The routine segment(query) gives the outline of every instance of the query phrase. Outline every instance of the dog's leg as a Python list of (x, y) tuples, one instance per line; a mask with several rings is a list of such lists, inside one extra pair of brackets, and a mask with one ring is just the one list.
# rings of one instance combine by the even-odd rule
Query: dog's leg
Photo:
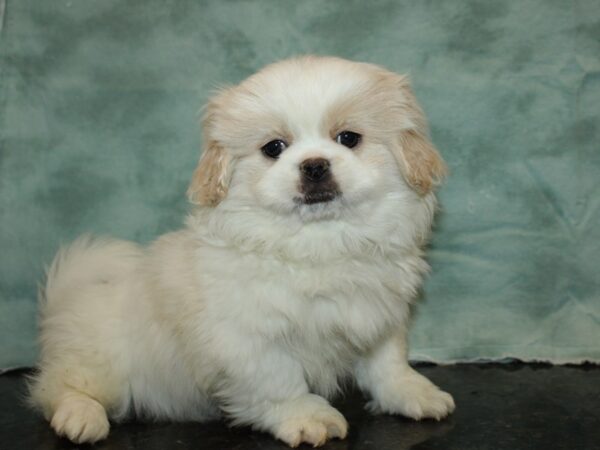
[(359, 385), (372, 398), (367, 407), (375, 413), (401, 414), (416, 420), (427, 418), (441, 419), (452, 413), (455, 408), (454, 400), (451, 395), (441, 390), (430, 381), (409, 366), (407, 356), (406, 331), (401, 331), (389, 338), (367, 356), (359, 361), (356, 368), (356, 378)]
[(292, 447), (307, 443), (316, 447), (322, 445), (330, 438), (345, 438), (348, 426), (345, 418), (322, 397), (310, 393), (300, 364), (278, 349), (269, 348), (267, 344), (259, 347), (231, 359), (226, 370), (217, 395), (221, 407), (233, 420), (233, 424), (248, 424), (257, 429), (269, 432)]
[(109, 432), (108, 411), (112, 415), (120, 416), (125, 413), (126, 407), (120, 399), (127, 397), (123, 387), (127, 384), (110, 369), (115, 366), (107, 362), (103, 366), (97, 365), (90, 367), (84, 367), (84, 359), (71, 358), (69, 362), (64, 355), (62, 359), (56, 357), (56, 364), (41, 361), (41, 371), (29, 380), (30, 402), (34, 406), (41, 409), (45, 417), (58, 435), (63, 436), (75, 443), (93, 443), (106, 438)]
[(63, 436), (75, 443), (93, 443), (106, 438), (109, 432), (109, 424), (106, 412), (104, 408), (99, 402), (84, 394), (74, 391), (68, 391), (62, 395), (50, 422), (51, 426), (59, 436)]

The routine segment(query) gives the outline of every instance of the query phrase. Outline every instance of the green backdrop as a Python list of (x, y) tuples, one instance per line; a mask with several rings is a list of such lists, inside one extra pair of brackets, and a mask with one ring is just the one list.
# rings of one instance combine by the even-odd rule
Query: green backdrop
[(33, 365), (36, 355), (35, 335), (36, 285), (57, 247), (86, 230), (145, 242), (180, 225), (188, 207), (184, 194), (199, 152), (198, 110), (217, 84), (237, 82), (270, 61), (301, 53), (329, 54), (377, 63), (411, 75), (416, 92), (431, 121), (432, 136), (450, 166), (451, 176), (440, 193), (442, 207), (429, 257), (434, 270), (427, 283), (412, 334), (412, 358), (447, 362), (458, 360), (517, 358), (572, 362), (600, 359), (600, 5), (597, 0), (431, 1), (174, 1), (0, 0), (3, 10), (0, 47), (0, 367)]

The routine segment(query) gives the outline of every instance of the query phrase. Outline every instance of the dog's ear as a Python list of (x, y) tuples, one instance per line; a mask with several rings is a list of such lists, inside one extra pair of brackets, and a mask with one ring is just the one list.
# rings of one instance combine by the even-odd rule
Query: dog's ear
[(191, 203), (203, 206), (215, 206), (219, 204), (227, 194), (231, 178), (232, 168), (232, 158), (228, 151), (213, 136), (218, 107), (217, 103), (214, 99), (206, 106), (206, 111), (202, 123), (204, 143), (203, 147), (203, 151), (197, 166), (193, 174), (191, 183), (187, 191), (187, 196)]
[(406, 125), (402, 127), (398, 140), (393, 152), (407, 182), (419, 195), (426, 195), (441, 183), (447, 172), (445, 163), (429, 138), (427, 122), (423, 113), (411, 89), (407, 77), (397, 77), (397, 87), (399, 84), (402, 105), (400, 109), (405, 117)]
[(231, 176), (231, 159), (228, 153), (220, 144), (215, 141), (211, 141), (204, 145), (204, 150), (197, 167), (194, 172), (187, 194), (191, 203), (204, 206), (216, 206), (226, 196)]

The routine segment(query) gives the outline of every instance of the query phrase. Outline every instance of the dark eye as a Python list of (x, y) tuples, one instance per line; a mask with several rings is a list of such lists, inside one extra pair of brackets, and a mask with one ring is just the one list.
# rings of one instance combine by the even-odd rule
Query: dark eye
[(280, 140), (273, 140), (261, 147), (261, 149), (264, 155), (268, 157), (273, 159), (277, 159), (285, 148), (288, 146), (284, 141)]
[(336, 137), (336, 142), (344, 146), (349, 148), (353, 148), (359, 144), (361, 139), (361, 135), (357, 133), (350, 131), (341, 131)]

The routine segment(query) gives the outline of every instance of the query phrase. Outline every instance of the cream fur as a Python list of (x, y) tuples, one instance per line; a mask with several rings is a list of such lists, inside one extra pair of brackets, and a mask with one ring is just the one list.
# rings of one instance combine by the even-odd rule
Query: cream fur
[[(431, 188), (442, 172), (421, 167), (414, 174), (402, 159), (418, 165), (419, 159), (444, 165), (429, 141), (405, 155), (403, 133), (417, 133), (425, 140), (424, 120), (403, 78), (375, 66), (333, 58), (303, 57), (271, 65), (238, 86), (221, 91), (207, 106), (204, 135), (211, 154), (201, 160), (188, 195), (200, 206), (191, 213), (183, 230), (164, 235), (146, 249), (129, 242), (85, 236), (59, 252), (49, 270), (41, 304), (41, 370), (31, 383), (31, 396), (56, 431), (75, 442), (94, 442), (108, 436), (109, 424), (133, 415), (153, 419), (202, 421), (223, 416), (236, 423), (267, 431), (294, 447), (302, 442), (319, 445), (329, 438), (345, 438), (348, 426), (344, 417), (326, 401), (341, 390), (345, 381), (354, 379), (371, 399), (369, 406), (375, 412), (398, 413), (414, 418), (442, 418), (454, 410), (454, 400), (408, 366), (406, 337), (409, 307), (428, 269), (421, 252), (430, 230), (436, 203)], [(327, 158), (343, 196), (331, 202), (308, 205), (298, 204), (299, 163), (310, 157)], [(260, 147), (274, 138), (284, 138), (289, 146), (275, 162), (261, 154)], [(353, 151), (334, 142), (336, 133), (345, 129), (360, 132), (364, 140)], [(418, 151), (430, 152), (421, 158)]]

